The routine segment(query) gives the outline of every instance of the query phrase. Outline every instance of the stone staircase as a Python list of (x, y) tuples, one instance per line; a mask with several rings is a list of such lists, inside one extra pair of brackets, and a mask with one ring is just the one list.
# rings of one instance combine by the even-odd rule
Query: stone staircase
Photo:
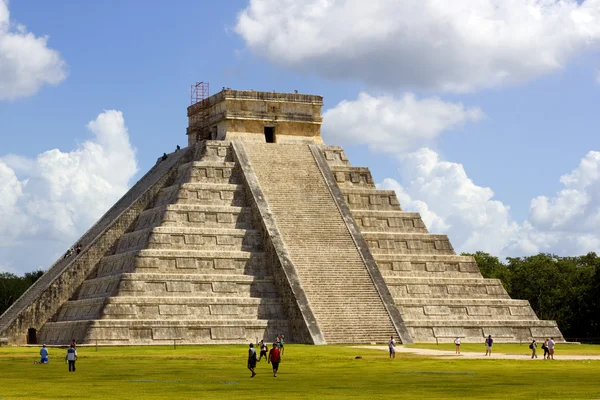
[(350, 234), (308, 145), (293, 145), (257, 143), (244, 143), (243, 147), (277, 225), (320, 328), (327, 343), (354, 343), (387, 342), (390, 336), (397, 333), (388, 313)]
[(511, 342), (523, 342), (553, 337), (557, 340), (564, 340), (555, 322), (539, 320), (527, 301), (510, 299), (499, 280), (482, 278), (474, 258), (456, 255), (446, 235), (435, 235), (428, 232), (418, 213), (403, 212), (393, 191), (376, 189), (368, 168), (352, 167), (341, 147), (322, 146), (321, 150), (366, 241), (386, 282), (411, 336), (415, 342), (428, 342), (451, 341), (458, 336), (467, 342), (482, 342), (489, 333), (498, 341)]
[(179, 166), (174, 183), (161, 189), (150, 206), (140, 214), (133, 229), (122, 235), (111, 253), (104, 256), (76, 292), (41, 329), (38, 338), (48, 344), (65, 344), (75, 339), (82, 343), (117, 344), (205, 343), (244, 343), (264, 338), (270, 340), (280, 333), (284, 333), (289, 341), (294, 341), (294, 335), (288, 328), (286, 313), (265, 262), (262, 237), (254, 228), (251, 210), (247, 203), (238, 165), (234, 163), (229, 142), (207, 142), (198, 148), (192, 161)]

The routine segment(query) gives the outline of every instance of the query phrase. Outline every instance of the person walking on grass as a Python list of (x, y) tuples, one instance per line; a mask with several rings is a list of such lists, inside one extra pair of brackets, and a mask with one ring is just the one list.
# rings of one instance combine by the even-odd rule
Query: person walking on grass
[(283, 356), (284, 354), (284, 345), (285, 343), (284, 336), (282, 333), (280, 336), (280, 356)]
[(388, 342), (388, 343), (390, 359), (395, 359), (396, 351), (395, 347), (396, 343), (393, 334)]
[(492, 352), (493, 340), (491, 335), (488, 335), (488, 336), (485, 341), (486, 351), (485, 357), (486, 356), (491, 356)]
[(537, 358), (536, 349), (537, 351), (537, 343), (535, 339), (533, 339), (531, 345), (530, 343), (529, 347), (532, 351), (531, 359), (536, 358)]
[(47, 350), (45, 343), (40, 350), (40, 364), (45, 364), (49, 363), (49, 359), (48, 354), (49, 356), (48, 348)]
[(255, 348), (254, 350), (254, 346), (251, 342), (249, 345), (248, 358), (248, 368), (252, 373), (251, 378), (252, 378), (256, 375), (255, 371), (257, 360), (257, 356)]
[(68, 363), (69, 368), (69, 372), (75, 372), (75, 363), (77, 359), (77, 352), (73, 344), (68, 348), (65, 359)]
[(460, 349), (461, 341), (460, 337), (456, 337), (455, 342), (454, 340), (455, 346), (455, 354), (460, 355)]
[(273, 343), (273, 348), (269, 351), (268, 360), (267, 360), (269, 364), (272, 364), (273, 374), (274, 377), (278, 376), (277, 375), (279, 364), (281, 359), (280, 355), (280, 351), (277, 345), (277, 343)]
[(548, 346), (547, 344), (549, 354), (548, 358), (553, 360), (554, 358), (555, 343), (553, 339), (554, 338), (550, 338), (549, 342), (548, 340)]
[(549, 339), (546, 339), (542, 345), (542, 349), (544, 350), (544, 359), (549, 359), (549, 352), (548, 345)]
[(268, 348), (266, 344), (265, 345), (264, 340), (259, 341), (260, 356), (258, 360), (259, 361), (261, 361), (264, 355), (265, 359), (268, 359), (268, 355), (267, 354)]

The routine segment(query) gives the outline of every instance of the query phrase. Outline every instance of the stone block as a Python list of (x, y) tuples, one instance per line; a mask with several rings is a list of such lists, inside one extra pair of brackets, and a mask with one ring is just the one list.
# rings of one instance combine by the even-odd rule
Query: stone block
[(195, 270), (198, 268), (197, 265), (197, 260), (194, 258), (178, 258), (177, 257), (176, 262), (177, 269), (190, 269)]
[(178, 304), (161, 304), (163, 305), (159, 305), (159, 314), (162, 315), (188, 315), (189, 313), (188, 307), (186, 305)]
[(240, 311), (239, 306), (235, 305), (223, 304), (216, 304), (214, 305), (210, 305), (210, 314), (213, 315), (239, 315)]
[(213, 282), (212, 285), (212, 291), (214, 292), (227, 293), (237, 293), (238, 291), (238, 286), (236, 283), (228, 282)]
[(246, 339), (246, 333), (244, 327), (215, 327), (211, 329), (211, 338), (214, 340), (227, 340)]
[(187, 329), (180, 327), (152, 327), (152, 336), (153, 340), (180, 340), (186, 338)]
[(190, 282), (172, 281), (168, 281), (170, 282), (166, 282), (167, 290), (169, 292), (191, 292), (192, 290), (192, 283)]

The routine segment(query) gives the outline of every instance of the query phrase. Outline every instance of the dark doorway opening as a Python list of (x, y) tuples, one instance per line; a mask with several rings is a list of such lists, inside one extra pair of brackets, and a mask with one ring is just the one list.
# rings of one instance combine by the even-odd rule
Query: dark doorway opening
[(275, 136), (274, 127), (264, 127), (264, 131), (265, 137), (267, 143), (275, 143)]
[(35, 328), (29, 328), (27, 334), (27, 344), (37, 344), (37, 333)]

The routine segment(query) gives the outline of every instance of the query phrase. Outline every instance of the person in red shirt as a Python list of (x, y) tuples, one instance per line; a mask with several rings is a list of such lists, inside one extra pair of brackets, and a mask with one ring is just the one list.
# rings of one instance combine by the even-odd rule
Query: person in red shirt
[(272, 364), (273, 372), (273, 376), (276, 377), (277, 375), (279, 365), (281, 357), (280, 356), (280, 351), (276, 344), (274, 342), (273, 346), (269, 352), (268, 359), (268, 363)]

